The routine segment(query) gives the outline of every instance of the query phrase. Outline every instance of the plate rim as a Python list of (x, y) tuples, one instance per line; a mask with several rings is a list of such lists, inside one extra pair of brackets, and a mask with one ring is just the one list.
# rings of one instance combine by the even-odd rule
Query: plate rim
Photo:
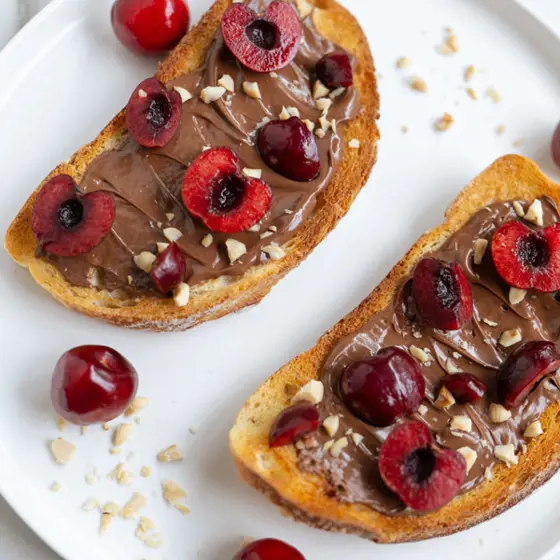
[[(14, 512), (54, 553), (67, 560), (75, 560), (78, 552), (80, 560), (99, 560), (96, 551), (80, 545), (79, 538), (56, 539), (51, 531), (47, 531), (42, 528), (40, 515), (33, 505), (26, 506), (25, 494), (19, 491), (16, 485), (12, 486), (6, 482), (11, 469), (6, 466), (13, 463), (6, 448), (0, 443), (0, 455), (3, 459), (0, 463), (0, 495)], [(81, 0), (52, 0), (19, 30), (0, 51), (0, 75), (13, 58), (20, 58), (18, 65), (22, 70), (16, 75), (16, 82), (37, 62), (27, 56), (23, 57), (25, 64), (21, 65), (21, 45), (42, 40), (40, 30), (44, 30), (48, 23), (61, 17), (62, 9), (70, 5), (76, 5)], [(555, 29), (549, 22), (521, 0), (510, 0), (510, 4), (515, 6), (524, 16), (545, 30), (547, 34), (557, 42), (560, 42), (560, 29)], [(535, 560), (553, 560), (560, 551), (560, 536), (557, 542)], [(81, 18), (77, 15), (69, 14), (70, 19), (66, 26), (79, 23)], [(3, 104), (3, 100), (9, 98), (11, 93), (9, 89), (6, 94), (0, 98), (0, 108)], [(522, 34), (526, 34), (517, 24), (506, 21)], [(43, 36), (55, 39), (54, 30), (49, 30)], [(104, 557), (108, 560), (115, 558), (109, 553), (104, 553)], [(50, 48), (42, 54), (48, 55)], [(493, 10), (498, 17), (499, 10)], [(526, 41), (530, 43), (528, 36)]]

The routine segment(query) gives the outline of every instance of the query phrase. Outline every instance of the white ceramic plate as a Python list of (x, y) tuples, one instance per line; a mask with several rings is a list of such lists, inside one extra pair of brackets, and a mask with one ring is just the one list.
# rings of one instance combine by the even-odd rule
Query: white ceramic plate
[[(515, 150), (513, 140), (523, 137), (525, 144), (517, 149), (538, 160), (546, 172), (555, 172), (548, 151), (549, 137), (560, 112), (558, 38), (510, 0), (398, 0), (345, 0), (367, 31), (382, 79), (382, 139), (378, 163), (369, 184), (339, 228), (257, 308), (183, 334), (160, 335), (119, 330), (75, 314), (58, 305), (0, 250), (0, 345), (0, 490), (28, 524), (67, 560), (188, 558), (207, 560), (231, 558), (244, 535), (282, 537), (300, 548), (309, 559), (335, 560), (339, 558), (391, 560), (433, 558), (519, 560), (547, 555), (557, 541), (559, 476), (511, 512), (462, 534), (426, 543), (385, 547), (350, 537), (322, 533), (289, 521), (253, 490), (240, 483), (228, 450), (227, 433), (243, 401), (265, 378), (293, 356), (314, 344), (318, 336), (362, 300), (423, 231), (441, 221), (445, 208), (463, 186), (496, 157)], [(126, 53), (114, 40), (108, 21), (110, 0), (56, 2), (36, 19), (0, 55), (0, 138), (1, 182), (0, 230), (4, 231), (22, 203), (47, 172), (93, 136), (127, 100), (131, 90), (155, 65)], [(84, 437), (74, 428), (64, 436), (78, 445), (75, 459), (65, 468), (53, 464), (46, 443), (58, 435), (49, 400), (50, 372), (64, 350), (84, 342), (115, 346), (135, 363), (141, 375), (140, 393), (153, 400), (121, 458), (109, 455), (109, 434), (93, 427)], [(98, 537), (99, 515), (79, 509), (87, 497), (124, 504), (134, 488), (149, 497), (145, 512), (154, 519), (166, 542), (160, 551), (147, 550), (133, 535), (135, 523), (116, 520), (104, 539)], [(143, 464), (155, 468), (151, 479), (135, 478), (131, 488), (120, 487), (106, 478), (91, 488), (83, 476), (93, 466), (104, 476), (132, 450), (136, 455), (126, 463), (136, 475)], [(163, 504), (159, 482), (169, 477), (186, 487), (192, 513), (187, 518)], [(442, 58), (435, 50), (447, 25), (454, 27), (462, 47), (459, 55)], [(155, 453), (176, 442), (187, 456), (181, 464), (157, 465)], [(472, 63), (479, 71), (472, 85), (481, 97), (475, 103), (466, 94), (462, 77), (465, 66)], [(427, 80), (431, 91), (425, 96), (407, 89), (406, 78), (416, 73)], [(457, 120), (449, 132), (435, 134), (432, 122), (446, 110)], [(414, 66), (404, 72), (395, 69), (395, 59), (402, 54), (411, 57)], [(503, 103), (493, 104), (483, 93), (493, 85), (502, 93)], [(209, 6), (209, 0), (190, 1), (195, 19)], [(48, 490), (53, 481), (60, 481), (63, 489), (56, 495)], [(498, 137), (494, 128), (505, 123), (506, 133)], [(189, 434), (189, 426), (199, 426), (197, 435)]]

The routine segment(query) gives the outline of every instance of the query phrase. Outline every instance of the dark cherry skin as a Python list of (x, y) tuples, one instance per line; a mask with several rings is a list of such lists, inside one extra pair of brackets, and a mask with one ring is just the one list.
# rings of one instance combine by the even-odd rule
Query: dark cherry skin
[(269, 439), (270, 448), (280, 447), (292, 444), (303, 435), (316, 431), (319, 426), (319, 414), (317, 409), (313, 404), (303, 402), (291, 406), (281, 412), (275, 420), (272, 426)]
[(236, 154), (227, 147), (217, 147), (204, 152), (196, 158), (185, 174), (182, 190), (183, 200), (190, 213), (212, 231), (231, 233), (245, 231), (261, 220), (270, 208), (272, 197), (271, 189), (265, 182), (258, 179), (247, 177), (241, 173), (241, 163)]
[(417, 266), (414, 272), (412, 286), (413, 297), (421, 319), (426, 325), (445, 331), (457, 330), (471, 320), (473, 308), (471, 287), (463, 270), (458, 263), (449, 263), (433, 258), (424, 258)]
[(560, 353), (554, 343), (546, 341), (532, 341), (526, 343), (509, 356), (498, 372), (497, 379), (497, 391), (499, 400), (506, 408), (513, 408), (522, 404), (525, 399), (537, 383), (560, 367)]
[(341, 87), (351, 87), (353, 84), (353, 74), (352, 63), (348, 54), (342, 51), (338, 51), (324, 56), (320, 59), (316, 66), (316, 73), (319, 80), (329, 89), (337, 89)]
[(356, 362), (347, 367), (343, 373), (341, 379), (340, 389), (343, 400), (350, 410), (365, 422), (375, 426), (388, 426), (394, 423), (397, 418), (417, 411), (425, 395), (425, 379), (417, 362), (405, 351), (397, 347), (388, 347), (381, 350), (370, 359)]
[(116, 351), (109, 347), (89, 345), (75, 348), (62, 355), (54, 369), (51, 385), (51, 398), (57, 413), (70, 422), (81, 425), (87, 425), (111, 421), (126, 410), (135, 397), (138, 383), (138, 375), (132, 364)]
[(296, 549), (290, 545), (282, 541), (271, 538), (255, 540), (246, 546), (234, 556), (233, 560), (305, 560), (305, 557)]
[(260, 15), (243, 3), (232, 4), (225, 12), (222, 19), (222, 34), (226, 45), (240, 63), (252, 71), (260, 73), (266, 73), (282, 69), (293, 61), (299, 49), (302, 33), (300, 19), (294, 8), (289, 3), (282, 1), (272, 1), (264, 13)]
[(156, 55), (163, 54), (172, 49), (179, 43), (188, 30), (190, 21), (190, 13), (186, 0), (116, 0), (111, 10), (111, 21), (115, 34), (122, 44), (136, 54), (147, 55)]
[(538, 231), (533, 230), (523, 223), (516, 220), (507, 222), (500, 227), (493, 236), (491, 249), (493, 261), (498, 273), (508, 285), (521, 289), (534, 289), (541, 292), (553, 292), (560, 289), (560, 222)]
[(467, 373), (456, 373), (458, 374), (448, 375), (443, 378), (442, 382), (452, 394), (458, 402), (465, 404), (479, 401), (484, 395), (488, 389), (486, 384), (474, 375)]
[(258, 135), (258, 148), (262, 158), (269, 167), (281, 175), (295, 181), (304, 182), (313, 181), (320, 173), (320, 160), (318, 147), (314, 135), (298, 117), (292, 117), (287, 120), (273, 120), (261, 128)]
[(423, 422), (413, 421), (396, 426), (382, 445), (379, 456), (379, 471), (386, 485), (401, 498), (405, 505), (418, 512), (428, 512), (441, 508), (452, 500), (459, 492), (466, 475), (466, 462), (462, 455), (455, 450), (443, 448), (436, 444), (429, 428)]
[(152, 267), (150, 275), (157, 290), (161, 293), (165, 294), (170, 292), (179, 286), (184, 281), (187, 271), (187, 264), (185, 256), (176, 243), (171, 243), (157, 258)]
[(551, 147), (551, 151), (554, 162), (560, 167), (560, 122), (555, 130), (552, 138)]
[(126, 115), (126, 121), (129, 132), (136, 142), (142, 146), (148, 148), (162, 147), (168, 144), (175, 134), (180, 124), (182, 113), (182, 102), (180, 94), (175, 91), (168, 91), (162, 83), (155, 78), (148, 78), (139, 84), (131, 96), (127, 106)]
[(58, 175), (49, 180), (43, 187), (37, 196), (32, 213), (31, 227), (42, 251), (49, 254), (64, 257), (71, 257), (86, 253), (98, 246), (109, 233), (115, 218), (115, 205), (112, 195), (103, 191), (98, 191), (84, 195), (78, 192), (76, 183), (73, 178), (67, 175)]

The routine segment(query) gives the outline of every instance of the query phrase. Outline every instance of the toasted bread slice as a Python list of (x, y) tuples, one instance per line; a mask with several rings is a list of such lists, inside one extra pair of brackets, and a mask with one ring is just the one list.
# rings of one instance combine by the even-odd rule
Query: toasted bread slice
[[(356, 58), (355, 85), (360, 94), (362, 106), (359, 116), (345, 126), (343, 132), (345, 143), (355, 138), (360, 141), (361, 149), (347, 149), (332, 182), (319, 194), (316, 210), (284, 247), (287, 255), (284, 259), (252, 267), (241, 278), (222, 277), (196, 285), (191, 291), (191, 300), (186, 308), (177, 307), (172, 300), (146, 296), (122, 300), (106, 291), (74, 286), (68, 283), (54, 265), (36, 256), (37, 244), (31, 228), (31, 216), (36, 196), (43, 184), (57, 174), (68, 174), (80, 182), (89, 163), (102, 153), (119, 147), (126, 133), (124, 110), (118, 114), (93, 142), (77, 151), (69, 161), (57, 167), (27, 201), (7, 232), (5, 242), (7, 250), (18, 263), (28, 268), (36, 282), (63, 304), (89, 316), (125, 327), (163, 331), (182, 331), (206, 321), (212, 320), (259, 302), (283, 276), (298, 265), (323, 239), (346, 213), (354, 199), (366, 182), (376, 158), (376, 147), (379, 135), (376, 123), (379, 111), (379, 100), (373, 62), (367, 40), (356, 19), (334, 0), (306, 0), (316, 7), (312, 16), (317, 29), (329, 39), (348, 50)], [(232, 0), (217, 0), (198, 24), (160, 67), (157, 77), (164, 83), (199, 67), (219, 28), (223, 13)]]
[(495, 516), (517, 503), (550, 478), (560, 466), (560, 423), (557, 416), (560, 412), (560, 403), (549, 406), (541, 418), (544, 434), (529, 444), (527, 454), (520, 456), (519, 464), (509, 469), (503, 464), (493, 467), (494, 481), (486, 481), (467, 493), (460, 495), (443, 508), (429, 514), (414, 516), (386, 516), (364, 505), (342, 503), (328, 496), (321, 478), (298, 469), (296, 452), (293, 446), (269, 449), (268, 438), (273, 419), (289, 404), (289, 389), (300, 386), (321, 376), (324, 361), (337, 341), (361, 328), (373, 315), (388, 306), (393, 300), (401, 280), (409, 274), (424, 255), (440, 247), (448, 237), (456, 232), (479, 210), (490, 203), (515, 199), (526, 200), (547, 196), (560, 206), (560, 186), (547, 179), (533, 162), (518, 156), (504, 156), (489, 167), (466, 188), (449, 207), (443, 224), (423, 235), (407, 254), (363, 303), (324, 335), (314, 348), (294, 359), (276, 373), (250, 397), (242, 409), (230, 434), (231, 449), (243, 478), (297, 520), (325, 530), (355, 534), (381, 543), (395, 543), (420, 540), (451, 534), (468, 528)]

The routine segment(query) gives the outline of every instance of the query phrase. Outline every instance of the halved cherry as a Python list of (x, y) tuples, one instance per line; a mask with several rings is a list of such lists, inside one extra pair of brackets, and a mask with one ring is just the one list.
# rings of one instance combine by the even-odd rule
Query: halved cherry
[(133, 93), (127, 105), (126, 117), (127, 127), (132, 137), (142, 146), (149, 148), (163, 147), (169, 143), (175, 134), (180, 124), (182, 111), (182, 100), (180, 94), (174, 90), (170, 91), (156, 78), (148, 78), (139, 84)]
[(300, 20), (294, 8), (286, 2), (274, 0), (260, 17), (256, 12), (243, 3), (232, 4), (225, 12), (222, 19), (222, 32), (226, 45), (236, 58), (246, 67), (255, 72), (264, 73), (280, 70), (293, 61), (299, 49), (302, 32)]
[(330, 89), (336, 89), (342, 87), (346, 88), (353, 85), (353, 73), (352, 64), (349, 55), (343, 51), (337, 51), (323, 56), (316, 65), (316, 73), (318, 78), (324, 85)]
[(472, 318), (472, 294), (469, 282), (461, 266), (457, 263), (449, 263), (433, 258), (425, 258), (417, 266), (414, 272), (412, 288), (414, 300), (421, 318), (429, 326), (447, 331), (459, 329)]
[(184, 203), (191, 214), (199, 219), (212, 231), (231, 233), (247, 230), (263, 218), (270, 208), (272, 196), (269, 186), (261, 180), (245, 176), (241, 172), (239, 157), (227, 147), (217, 147), (202, 153), (190, 166), (184, 178), (182, 190)]
[(171, 243), (157, 258), (154, 263), (150, 272), (150, 275), (158, 291), (165, 294), (177, 288), (185, 279), (187, 268), (186, 257), (176, 243)]
[(294, 443), (297, 439), (306, 434), (317, 430), (319, 426), (319, 414), (317, 409), (313, 404), (303, 402), (293, 405), (282, 411), (275, 420), (272, 426), (269, 439), (270, 447), (273, 448), (288, 445)]
[(277, 539), (268, 538), (254, 541), (249, 544), (236, 554), (233, 560), (305, 560), (304, 556), (296, 549), (290, 545)]
[(497, 380), (497, 390), (500, 401), (509, 409), (520, 405), (538, 382), (551, 373), (560, 368), (560, 353), (554, 343), (546, 341), (532, 341), (526, 343), (510, 356), (499, 370)]
[(436, 443), (429, 428), (423, 422), (414, 421), (396, 426), (382, 445), (379, 456), (379, 471), (386, 485), (401, 498), (405, 505), (417, 511), (426, 512), (435, 510), (445, 505), (459, 493), (466, 474), (466, 462), (462, 455), (455, 450), (443, 448)]
[(495, 234), (492, 241), (492, 257), (497, 271), (508, 285), (521, 289), (534, 289), (541, 292), (551, 292), (560, 290), (560, 222), (539, 231), (535, 231), (519, 221), (509, 221), (500, 227)]
[(483, 397), (487, 390), (487, 387), (485, 383), (474, 375), (467, 373), (458, 373), (456, 374), (448, 375), (444, 377), (442, 382), (457, 400), (461, 403), (471, 403), (479, 401)]
[(99, 191), (83, 195), (78, 192), (76, 183), (73, 178), (67, 175), (59, 175), (48, 181), (43, 187), (37, 196), (32, 213), (32, 229), (42, 250), (49, 254), (65, 257), (78, 255), (89, 252), (100, 244), (110, 231), (115, 218), (115, 205), (112, 195), (103, 191)]

